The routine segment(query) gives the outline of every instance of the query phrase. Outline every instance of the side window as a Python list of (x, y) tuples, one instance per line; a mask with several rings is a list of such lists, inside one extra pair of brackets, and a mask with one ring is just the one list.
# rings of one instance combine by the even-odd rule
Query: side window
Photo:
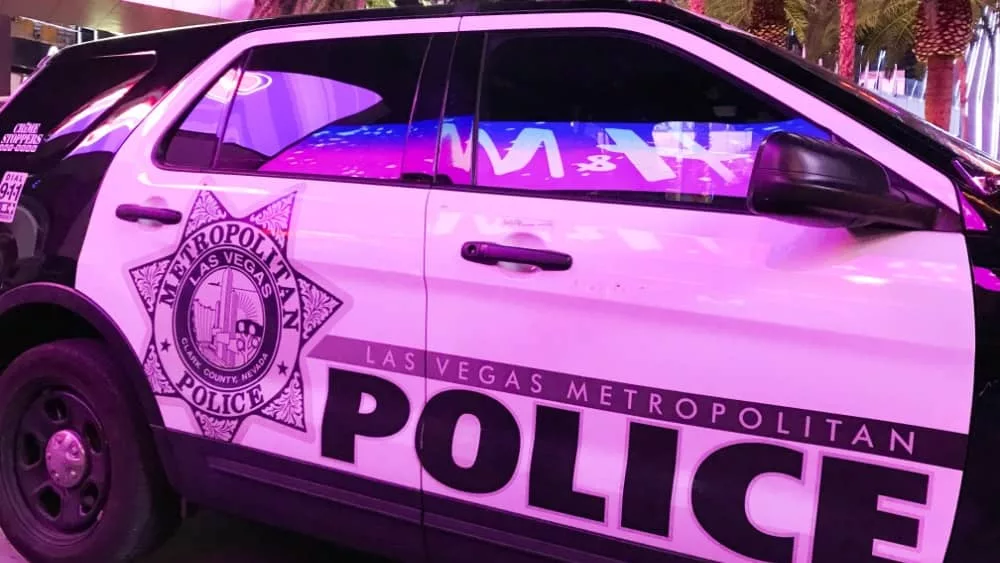
[(156, 55), (143, 53), (84, 59), (64, 59), (57, 56), (24, 86), (24, 90), (14, 97), (5, 108), (0, 119), (0, 131), (4, 132), (0, 146), (0, 153), (16, 153), (20, 157), (26, 157), (27, 162), (20, 163), (19, 167), (30, 166), (71, 148), (81, 141), (90, 129), (98, 122), (142, 80), (156, 63)]
[[(748, 87), (734, 82), (645, 38), (601, 31), (572, 31), (564, 32), (520, 32), (491, 34), (487, 40), (480, 94), (478, 132), (473, 167), (474, 181), (479, 186), (555, 192), (578, 197), (640, 202), (728, 200), (742, 206), (753, 161), (761, 141), (773, 131), (784, 130), (829, 139), (831, 135), (797, 115), (748, 91)], [(454, 116), (449, 119), (452, 131), (471, 131), (472, 117)], [(442, 146), (442, 169), (463, 165), (448, 156), (462, 153)]]
[[(231, 71), (193, 108), (165, 149), (164, 163), (238, 172), (386, 179), (399, 179), (410, 115), (430, 36), (422, 35), (402, 35), (398, 36), (340, 39), (269, 45), (253, 48), (243, 71)], [(205, 149), (188, 142), (195, 157), (170, 157), (174, 142), (180, 137), (203, 140)], [(225, 121), (220, 144), (216, 136), (220, 118)]]
[(187, 168), (210, 168), (213, 164), (223, 121), (229, 104), (237, 90), (237, 84), (240, 79), (241, 67), (238, 63), (226, 71), (206, 92), (201, 98), (187, 113), (184, 119), (173, 131), (162, 148), (160, 157), (162, 162), (169, 165)]

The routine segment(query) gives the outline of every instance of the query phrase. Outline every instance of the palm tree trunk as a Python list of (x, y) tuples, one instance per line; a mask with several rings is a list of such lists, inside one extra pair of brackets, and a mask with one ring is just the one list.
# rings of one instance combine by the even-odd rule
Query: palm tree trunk
[(968, 136), (968, 115), (967, 111), (968, 105), (968, 68), (966, 56), (959, 57), (957, 68), (959, 84), (958, 83), (959, 93), (959, 137), (966, 140)]
[(988, 66), (989, 72), (985, 74), (983, 91), (982, 124), (984, 129), (983, 140), (981, 147), (987, 153), (996, 156), (1000, 156), (1000, 139), (994, 134), (996, 119), (996, 105), (1000, 95), (997, 89), (997, 74), (996, 70), (998, 64), (997, 51), (1000, 46), (992, 34), (993, 43), (989, 53)]
[(839, 62), (838, 66), (840, 75), (844, 78), (853, 82), (855, 78), (856, 23), (857, 19), (857, 0), (839, 0), (839, 8)]
[(366, 7), (364, 0), (295, 0), (294, 14), (302, 14), (321, 13), (355, 9)]
[(777, 46), (786, 47), (788, 35), (788, 24), (785, 11), (784, 0), (753, 0), (751, 11), (750, 26), (749, 31), (758, 37)]
[(933, 55), (928, 58), (927, 65), (927, 82), (925, 96), (925, 117), (927, 121), (945, 130), (950, 129), (954, 86), (954, 57), (943, 55)]
[(287, 14), (290, 7), (288, 2), (284, 0), (254, 0), (253, 8), (249, 17), (251, 19), (256, 19), (276, 17)]
[(819, 8), (807, 11), (807, 25), (806, 32), (803, 44), (803, 49), (806, 59), (812, 62), (818, 63), (824, 56), (829, 47), (825, 45), (825, 39), (823, 31), (827, 29), (831, 24), (836, 12), (828, 2), (818, 4)]

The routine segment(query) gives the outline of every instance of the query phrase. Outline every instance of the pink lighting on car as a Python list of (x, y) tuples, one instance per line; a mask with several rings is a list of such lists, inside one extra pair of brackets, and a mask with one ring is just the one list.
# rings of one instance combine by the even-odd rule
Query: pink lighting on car
[(123, 85), (119, 88), (99, 98), (78, 112), (72, 115), (55, 129), (50, 136), (57, 137), (69, 131), (73, 125), (78, 123), (85, 118), (105, 111), (111, 107), (127, 94), (138, 80), (133, 80)]
[(235, 89), (238, 96), (246, 96), (266, 89), (272, 82), (271, 77), (263, 73), (248, 71), (245, 70), (237, 88), (237, 72), (235, 69), (227, 72), (209, 91), (205, 96), (221, 103), (228, 103)]

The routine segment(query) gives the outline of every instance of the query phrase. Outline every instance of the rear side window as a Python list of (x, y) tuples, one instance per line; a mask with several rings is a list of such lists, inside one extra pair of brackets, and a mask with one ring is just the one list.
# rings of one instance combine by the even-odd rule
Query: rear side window
[(236, 64), (220, 76), (187, 113), (185, 118), (174, 130), (162, 147), (161, 161), (174, 166), (196, 168), (210, 168), (214, 161), (228, 106), (236, 92), (242, 71), (240, 64)]
[(142, 79), (155, 63), (155, 55), (143, 53), (78, 60), (67, 60), (57, 55), (36, 75), (31, 78), (0, 113), (0, 157), (9, 157), (14, 154), (27, 157), (29, 163), (60, 152), (73, 146), (86, 134), (88, 129), (97, 122)]
[(398, 179), (417, 86), (429, 40), (429, 35), (339, 39), (272, 45), (253, 48), (243, 71), (231, 70), (192, 109), (176, 132), (167, 140), (161, 161), (167, 165), (246, 173), (387, 179)]
[(795, 114), (754, 94), (750, 89), (646, 38), (597, 30), (491, 33), (486, 43), (479, 98), (475, 153), (470, 162), (455, 161), (472, 136), (473, 116), (451, 114), (442, 134), (441, 173), (467, 177), (460, 168), (472, 167), (475, 185), (545, 192), (573, 197), (638, 202), (690, 201), (703, 202), (721, 199), (743, 207), (750, 171), (759, 144), (772, 132), (783, 130), (828, 139), (830, 134)]

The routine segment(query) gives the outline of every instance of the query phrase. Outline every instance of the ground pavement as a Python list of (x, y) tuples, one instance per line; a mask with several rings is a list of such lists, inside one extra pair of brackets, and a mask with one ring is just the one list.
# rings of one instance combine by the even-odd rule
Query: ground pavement
[[(339, 547), (295, 534), (207, 511), (200, 511), (196, 515), (185, 521), (177, 535), (160, 550), (136, 563), (175, 563), (179, 561), (186, 563), (391, 563), (384, 560), (351, 552)], [(0, 563), (26, 563), (10, 546), (4, 537), (0, 534)]]

